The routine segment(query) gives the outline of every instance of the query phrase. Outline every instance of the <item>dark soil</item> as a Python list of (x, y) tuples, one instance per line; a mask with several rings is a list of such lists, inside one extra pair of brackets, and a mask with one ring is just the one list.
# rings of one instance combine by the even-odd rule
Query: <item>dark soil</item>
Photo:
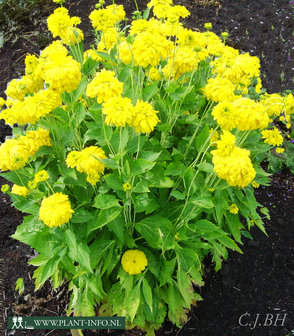
[[(257, 229), (252, 230), (254, 241), (246, 241), (242, 250), (245, 254), (231, 253), (220, 272), (215, 273), (211, 264), (207, 263), (205, 286), (200, 290), (204, 301), (192, 309), (189, 320), (180, 331), (167, 321), (157, 335), (202, 336), (287, 336), (294, 328), (294, 215), (293, 199), (294, 177), (287, 171), (272, 176), (272, 185), (267, 188), (260, 188), (257, 192), (258, 201), (270, 209), (271, 221), (265, 220), (268, 237)], [(270, 92), (277, 92), (293, 88), (294, 64), (294, 22), (293, 17), (294, 11), (287, 0), (237, 0), (222, 0), (221, 5), (203, 6), (196, 0), (173, 1), (177, 4), (183, 4), (192, 12), (185, 25), (202, 31), (204, 22), (212, 22), (215, 32), (228, 31), (230, 35), (228, 41), (229, 45), (260, 57), (263, 86)], [(31, 279), (34, 268), (27, 265), (27, 261), (35, 254), (33, 250), (9, 237), (22, 221), (22, 214), (13, 208), (8, 197), (0, 192), (0, 254), (5, 266), (0, 272), (4, 273), (3, 289), (4, 295), (3, 313), (5, 318), (16, 314), (48, 316), (64, 315), (69, 294), (63, 289), (54, 292), (48, 282), (39, 292), (34, 292), (33, 283)], [(23, 61), (26, 53), (37, 53), (50, 42), (51, 38), (46, 32), (45, 18), (52, 7), (48, 1), (44, 0), (46, 7), (38, 8), (38, 12), (16, 22), (17, 27), (12, 36), (0, 23), (0, 29), (5, 30), (8, 39), (0, 50), (0, 95), (5, 90), (7, 82), (23, 73)], [(84, 22), (80, 27), (84, 30), (87, 45), (91, 39), (91, 27), (87, 18), (97, 1), (91, 0), (76, 0), (71, 2), (67, 0), (70, 14), (80, 16)], [(8, 332), (9, 335), (45, 336), (70, 335), (69, 331), (28, 331)], [(141, 335), (140, 332), (97, 331), (96, 333), (85, 330), (84, 336), (99, 335)], [(20, 277), (24, 278), (26, 292), (21, 296), (14, 290), (15, 282)], [(132, 0), (121, 1), (115, 3), (123, 4), (129, 16), (136, 9)], [(3, 142), (6, 136), (10, 134), (10, 128), (0, 121), (0, 141)], [(144, 10), (148, 1), (138, 1), (139, 8)], [(260, 314), (255, 328), (256, 314)], [(1, 177), (0, 184), (6, 183)], [(283, 314), (287, 314), (282, 324)]]

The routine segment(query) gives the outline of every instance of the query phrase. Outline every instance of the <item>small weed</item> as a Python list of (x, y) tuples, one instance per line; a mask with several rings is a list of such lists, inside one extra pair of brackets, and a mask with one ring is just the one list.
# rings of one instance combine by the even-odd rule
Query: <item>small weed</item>
[(283, 70), (280, 75), (281, 82), (283, 82), (283, 84), (286, 80), (285, 74)]

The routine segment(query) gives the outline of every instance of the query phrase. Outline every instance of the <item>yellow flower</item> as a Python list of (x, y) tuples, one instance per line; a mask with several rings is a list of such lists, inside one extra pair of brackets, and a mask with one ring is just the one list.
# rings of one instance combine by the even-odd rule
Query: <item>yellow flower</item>
[(221, 102), (217, 105), (216, 105), (212, 111), (212, 114), (214, 118), (221, 127), (223, 130), (227, 130), (229, 131), (233, 129), (237, 126), (238, 111), (231, 102)]
[(131, 63), (133, 59), (132, 51), (132, 47), (127, 41), (123, 41), (118, 45), (118, 49), (119, 57), (123, 63), (128, 64), (130, 64)]
[(124, 183), (123, 186), (124, 191), (128, 191), (132, 189), (132, 185), (129, 183)]
[(111, 28), (117, 23), (124, 19), (125, 15), (126, 15), (124, 9), (122, 5), (110, 5), (103, 9), (97, 9), (91, 12), (91, 13), (89, 17), (91, 21), (94, 28), (101, 31), (105, 32), (110, 28)]
[(219, 132), (214, 130), (212, 127), (209, 131), (210, 137), (211, 135), (210, 140), (210, 144), (215, 144), (219, 139)]
[(8, 124), (12, 125), (16, 123), (24, 125), (28, 123), (33, 124), (37, 122), (40, 118), (45, 116), (48, 114), (61, 104), (62, 102), (61, 98), (59, 94), (51, 90), (42, 90), (31, 96), (26, 97), (21, 101), (16, 101), (11, 108), (7, 109), (2, 112), (1, 116), (5, 121)]
[(87, 173), (87, 180), (90, 184), (95, 185), (99, 180), (101, 175), (104, 174), (105, 165), (98, 160), (106, 158), (105, 152), (100, 148), (96, 146), (91, 146), (84, 149), (79, 152), (77, 151), (73, 151), (69, 153), (66, 159), (66, 163), (68, 167), (75, 168), (81, 173)]
[(112, 126), (112, 125), (125, 127), (126, 123), (131, 124), (134, 116), (134, 107), (133, 107), (131, 99), (127, 98), (128, 97), (122, 98), (124, 97), (115, 97), (110, 99), (103, 104), (102, 113), (106, 115), (105, 123), (108, 125)]
[(147, 67), (149, 65), (153, 66), (157, 66), (161, 61), (166, 59), (170, 54), (174, 46), (172, 41), (169, 40), (162, 36), (158, 33), (152, 33), (148, 31), (141, 33), (136, 36), (132, 45), (132, 50), (134, 58), (136, 65)]
[(12, 188), (11, 193), (19, 195), (25, 197), (28, 195), (29, 191), (26, 187), (22, 186), (21, 186), (14, 184)]
[(146, 256), (143, 251), (137, 250), (127, 250), (123, 255), (121, 261), (122, 266), (125, 272), (126, 272), (131, 275), (140, 274), (146, 267), (148, 263)]
[(293, 114), (294, 112), (294, 99), (293, 94), (289, 94), (285, 99), (284, 104), (284, 108), (286, 116), (287, 115)]
[(204, 25), (205, 29), (210, 30), (212, 29), (212, 23), (208, 22), (210, 23), (205, 23)]
[(44, 64), (44, 78), (45, 82), (49, 84), (50, 89), (55, 91), (61, 94), (65, 92), (71, 92), (77, 88), (80, 83), (81, 79), (81, 67), (80, 63), (76, 61), (70, 56), (64, 56), (61, 54), (55, 54), (52, 58), (48, 58)]
[(283, 98), (278, 94), (267, 94), (263, 96), (262, 95), (261, 104), (263, 104), (265, 108), (265, 109), (269, 116), (278, 116), (282, 113), (283, 109)]
[(228, 131), (224, 131), (222, 135), (221, 136), (219, 141), (217, 141), (217, 149), (218, 155), (225, 156), (226, 156), (230, 155), (235, 148), (236, 137), (231, 133)]
[(280, 154), (284, 152), (285, 150), (285, 148), (279, 147), (277, 147), (276, 150), (276, 152)]
[(242, 131), (249, 130), (262, 129), (267, 127), (269, 122), (269, 117), (265, 110), (264, 106), (260, 103), (254, 101), (249, 98), (240, 98), (232, 103), (234, 107), (238, 112), (237, 117), (237, 128)]
[(270, 130), (266, 130), (262, 131), (262, 137), (264, 140), (264, 142), (273, 146), (280, 146), (283, 142), (283, 138), (281, 134), (277, 128), (275, 126), (274, 129)]
[(91, 49), (90, 49), (84, 52), (84, 61), (85, 61), (89, 58), (90, 58), (97, 62), (101, 60), (101, 58), (95, 50)]
[(259, 188), (260, 184), (258, 182), (254, 181), (253, 180), (251, 184), (253, 188)]
[(5, 184), (1, 186), (1, 190), (3, 193), (7, 193), (10, 189), (10, 186), (7, 184)]
[(231, 204), (229, 209), (230, 211), (230, 213), (235, 214), (237, 214), (239, 210), (239, 209), (236, 204)]
[(166, 79), (173, 78), (177, 79), (183, 74), (196, 69), (197, 65), (200, 60), (196, 52), (191, 49), (187, 47), (178, 47), (175, 55), (174, 56), (169, 58), (167, 63), (163, 70), (162, 70), (164, 74)]
[(16, 170), (25, 166), (31, 156), (32, 156), (38, 151), (40, 147), (45, 146), (51, 146), (51, 143), (49, 135), (49, 131), (40, 128), (36, 131), (28, 131), (25, 136), (21, 136), (18, 138), (8, 139), (5, 143), (0, 146), (0, 169), (4, 171), (7, 170)]
[(154, 130), (154, 128), (160, 120), (158, 119), (157, 115), (158, 111), (155, 111), (152, 106), (152, 105), (146, 102), (139, 100), (138, 100), (134, 109), (134, 115), (130, 123), (129, 123), (131, 127), (135, 127), (137, 132), (148, 133), (149, 133)]
[(43, 170), (39, 171), (39, 172), (35, 174), (34, 179), (34, 181), (38, 183), (46, 181), (49, 177), (49, 175), (47, 171), (46, 170)]
[(184, 18), (188, 17), (190, 14), (190, 13), (185, 7), (180, 5), (175, 5), (177, 6), (172, 6), (168, 7), (168, 11), (166, 14), (167, 19), (171, 22), (177, 22), (181, 17)]
[(4, 106), (6, 102), (5, 101), (1, 96), (0, 98), (0, 109)]
[(60, 37), (63, 42), (68, 45), (73, 44), (79, 43), (83, 38), (83, 34), (81, 30), (74, 27), (81, 22), (80, 18), (76, 17), (70, 17), (66, 8), (60, 7), (55, 10), (54, 13), (49, 16), (47, 20), (48, 25), (48, 29), (50, 30), (54, 37)]
[(212, 161), (214, 165), (214, 169), (219, 178), (225, 179), (230, 186), (237, 186), (243, 188), (247, 186), (255, 178), (256, 174), (249, 156), (250, 155), (250, 151), (239, 147), (235, 147), (233, 151), (228, 155), (224, 156), (217, 150), (212, 151), (213, 158)]
[(149, 76), (151, 80), (156, 81), (157, 81), (161, 79), (161, 76), (157, 68), (153, 67), (151, 67), (149, 72)]
[(72, 210), (71, 205), (68, 199), (68, 196), (59, 192), (47, 197), (42, 200), (41, 205), (39, 212), (39, 217), (45, 224), (51, 228), (54, 227), (59, 227), (64, 224), (68, 222), (72, 217), (74, 210)]
[(103, 69), (103, 70), (97, 73), (95, 78), (88, 84), (86, 91), (86, 95), (92, 98), (98, 97), (96, 102), (101, 103), (107, 102), (111, 98), (116, 97), (121, 95), (123, 91), (123, 83), (118, 80), (115, 76), (115, 72), (111, 71)]
[(29, 181), (28, 184), (29, 189), (34, 190), (32, 189), (36, 189), (38, 185), (36, 181), (34, 179), (33, 181)]
[(225, 78), (217, 77), (213, 78), (210, 78), (207, 83), (205, 87), (202, 89), (204, 94), (206, 98), (216, 102), (226, 101), (231, 102), (237, 99), (238, 97), (234, 94), (235, 86), (231, 81)]

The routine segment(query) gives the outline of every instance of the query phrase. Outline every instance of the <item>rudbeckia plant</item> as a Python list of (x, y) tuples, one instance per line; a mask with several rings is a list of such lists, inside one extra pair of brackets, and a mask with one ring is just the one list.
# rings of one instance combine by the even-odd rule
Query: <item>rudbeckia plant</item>
[(69, 16), (66, 7), (59, 7), (48, 17), (48, 28), (56, 39), (38, 55), (28, 55), (25, 60), (25, 76), (10, 81), (6, 91), (7, 99), (2, 101), (0, 118), (13, 127), (13, 136), (0, 146), (0, 174), (15, 184), (11, 190), (5, 186), (16, 208), (28, 214), (12, 236), (35, 249), (39, 253), (29, 264), (36, 266), (33, 277), (37, 291), (49, 279), (55, 289), (65, 283), (71, 293), (68, 314), (83, 316), (101, 315), (105, 308), (112, 315), (125, 316), (128, 328), (138, 327), (152, 336), (167, 318), (179, 327), (186, 321), (188, 310), (201, 299), (198, 288), (203, 285), (204, 257), (213, 262), (217, 272), (230, 249), (240, 253), (244, 237), (251, 238), (250, 230), (255, 224), (266, 233), (261, 217), (268, 212), (255, 199), (254, 188), (268, 183), (268, 175), (259, 165), (273, 146), (281, 146), (283, 142), (278, 130), (271, 125), (274, 118), (289, 119), (294, 109), (294, 100), (291, 94), (285, 97), (266, 93), (261, 84), (258, 58), (228, 46), (206, 25), (208, 31), (198, 32), (185, 28), (180, 21), (190, 14), (187, 9), (169, 1), (151, 0), (144, 13), (138, 14), (129, 26), (124, 26), (125, 12), (123, 6), (101, 2), (89, 16), (96, 33), (97, 45), (91, 49), (83, 50), (83, 32), (77, 27), (81, 19)]

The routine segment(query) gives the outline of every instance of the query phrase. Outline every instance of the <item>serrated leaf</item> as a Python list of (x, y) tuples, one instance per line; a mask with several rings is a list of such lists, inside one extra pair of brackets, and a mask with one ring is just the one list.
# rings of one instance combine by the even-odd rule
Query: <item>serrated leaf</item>
[(94, 200), (94, 204), (93, 206), (99, 209), (108, 209), (115, 206), (119, 206), (118, 200), (116, 197), (116, 196), (108, 194), (100, 194), (96, 196)]
[(151, 288), (148, 283), (146, 279), (144, 277), (143, 280), (143, 287), (142, 285), (143, 294), (147, 304), (152, 312), (153, 311), (153, 307), (152, 292)]

